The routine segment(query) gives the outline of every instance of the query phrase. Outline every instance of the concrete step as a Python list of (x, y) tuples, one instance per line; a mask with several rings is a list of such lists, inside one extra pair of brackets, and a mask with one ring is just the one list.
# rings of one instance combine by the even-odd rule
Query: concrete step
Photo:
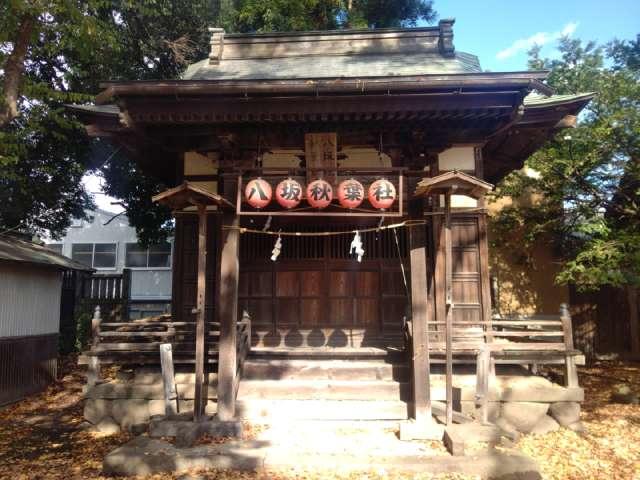
[(409, 381), (409, 370), (408, 365), (396, 363), (388, 363), (383, 360), (372, 359), (368, 360), (345, 360), (331, 359), (327, 360), (321, 359), (314, 360), (292, 359), (252, 358), (244, 363), (243, 378), (251, 380), (280, 380), (297, 379), (320, 380), (349, 380), (353, 381), (368, 380), (386, 380)]
[(332, 359), (397, 359), (399, 360), (405, 357), (405, 352), (399, 347), (331, 347), (327, 346), (315, 347), (295, 347), (279, 346), (273, 347), (257, 346), (253, 346), (249, 354), (249, 358), (273, 358), (287, 359), (294, 358), (315, 360), (319, 358)]
[(332, 380), (245, 380), (241, 381), (238, 393), (238, 399), (264, 399), (331, 400), (404, 400), (409, 399), (409, 384), (400, 382), (379, 380), (367, 381)]
[(269, 399), (243, 398), (238, 400), (236, 411), (240, 418), (257, 422), (264, 421), (271, 421), (280, 419), (297, 420), (403, 420), (408, 418), (408, 404), (402, 401), (378, 400), (305, 400), (283, 399), (274, 400)]

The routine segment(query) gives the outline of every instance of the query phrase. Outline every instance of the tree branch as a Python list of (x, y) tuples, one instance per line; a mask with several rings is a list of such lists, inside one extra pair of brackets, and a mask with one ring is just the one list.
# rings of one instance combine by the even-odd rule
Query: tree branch
[(4, 82), (2, 90), (2, 98), (0, 98), (0, 128), (2, 128), (19, 115), (18, 104), (18, 100), (25, 66), (24, 62), (36, 20), (34, 14), (27, 14), (22, 17), (13, 49), (6, 61), (4, 67)]

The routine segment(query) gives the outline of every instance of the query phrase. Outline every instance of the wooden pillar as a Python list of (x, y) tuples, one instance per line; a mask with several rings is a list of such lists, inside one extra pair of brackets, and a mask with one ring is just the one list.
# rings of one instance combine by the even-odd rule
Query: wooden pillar
[[(430, 393), (430, 372), (428, 338), (428, 309), (426, 247), (426, 229), (424, 225), (418, 225), (410, 228), (411, 297), (412, 317), (412, 382), (414, 406), (414, 418), (417, 423), (432, 421), (432, 411)], [(417, 205), (412, 205), (412, 217), (422, 219), (422, 201)]]
[(217, 414), (220, 421), (229, 421), (235, 417), (236, 340), (239, 269), (239, 219), (235, 214), (225, 213), (222, 220), (219, 286), (219, 298), (217, 303), (218, 319), (220, 328), (217, 397)]
[(91, 320), (92, 338), (92, 350), (94, 350), (93, 355), (90, 355), (88, 359), (87, 384), (90, 387), (101, 381), (101, 368), (100, 361), (97, 350), (100, 343), (100, 335), (101, 315), (100, 306), (95, 306), (94, 314)]
[(448, 190), (445, 196), (445, 293), (446, 315), (445, 319), (446, 323), (445, 327), (446, 355), (446, 424), (451, 426), (453, 411), (453, 362), (452, 347), (453, 325), (452, 310), (453, 310), (452, 287), (452, 251), (451, 228), (451, 194)]
[(177, 403), (178, 399), (174, 373), (174, 368), (172, 354), (172, 345), (169, 343), (164, 343), (160, 345), (160, 350), (161, 370), (163, 382), (163, 388), (165, 408), (165, 415), (168, 417), (175, 415), (178, 413)]
[[(572, 322), (568, 307), (564, 302), (560, 308), (560, 315), (563, 326), (565, 346), (567, 352), (574, 350), (573, 334), (572, 327)], [(579, 387), (578, 375), (574, 356), (568, 353), (565, 357), (565, 374), (564, 382), (566, 387)]]
[(205, 306), (206, 284), (206, 258), (207, 220), (206, 207), (203, 205), (198, 205), (198, 218), (199, 222), (198, 235), (198, 265), (197, 288), (197, 299), (195, 311), (196, 315), (196, 335), (195, 378), (194, 411), (194, 420), (197, 421), (203, 418), (206, 401), (204, 397), (205, 392), (204, 385), (205, 338)]

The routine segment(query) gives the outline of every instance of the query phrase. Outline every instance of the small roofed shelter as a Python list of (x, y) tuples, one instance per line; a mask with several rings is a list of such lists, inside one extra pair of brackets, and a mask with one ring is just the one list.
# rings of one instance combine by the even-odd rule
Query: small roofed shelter
[[(453, 266), (451, 232), (451, 194), (457, 194), (473, 198), (477, 200), (482, 199), (486, 193), (493, 189), (493, 185), (466, 173), (455, 170), (430, 178), (425, 178), (418, 183), (414, 194), (414, 198), (426, 197), (430, 195), (444, 195), (444, 232), (445, 254), (445, 280), (444, 284), (446, 313), (445, 319), (446, 369), (446, 424), (451, 425), (453, 416), (453, 351), (452, 347), (453, 331), (453, 307), (452, 276)], [(414, 342), (424, 342), (428, 345), (428, 336), (425, 331), (418, 339), (414, 330)], [(490, 318), (484, 310), (482, 321), (489, 322)], [(429, 370), (425, 374), (429, 379)], [(429, 365), (428, 357), (425, 364)], [(425, 384), (430, 385), (429, 380)], [(428, 346), (426, 351), (428, 356)]]
[[(545, 82), (548, 71), (484, 72), (477, 57), (453, 47), (453, 19), (442, 19), (437, 26), (404, 29), (248, 34), (226, 34), (219, 29), (212, 30), (210, 56), (192, 65), (177, 80), (111, 81), (103, 83), (96, 105), (71, 105), (91, 136), (104, 137), (137, 162), (143, 172), (174, 188), (156, 197), (176, 210), (172, 322), (193, 323), (194, 315), (203, 315), (200, 282), (203, 254), (207, 251), (204, 323), (220, 321), (217, 412), (221, 419), (279, 409), (286, 415), (305, 418), (415, 420), (415, 435), (424, 437), (432, 418), (431, 401), (446, 400), (439, 388), (430, 389), (427, 377), (430, 367), (455, 354), (457, 363), (475, 363), (478, 354), (494, 335), (519, 340), (532, 333), (492, 331), (487, 214), (483, 194), (511, 171), (521, 168), (527, 157), (561, 129), (570, 128), (594, 94), (556, 96)], [(510, 365), (523, 365), (532, 358), (559, 362), (575, 352), (561, 341), (533, 345), (529, 342), (491, 343), (496, 359)], [(251, 320), (250, 370), (240, 381), (231, 349), (240, 312), (247, 310)], [(115, 363), (157, 362), (157, 347), (146, 354), (137, 342), (135, 353), (105, 348), (87, 352)], [(310, 372), (320, 375), (328, 371), (335, 375), (314, 386), (300, 376)], [(477, 336), (457, 339), (455, 331), (469, 326)], [(299, 398), (326, 402), (288, 409)], [(185, 348), (182, 361), (192, 366), (194, 350)], [(203, 212), (207, 215), (206, 248), (202, 244)], [(454, 336), (452, 345), (439, 339), (447, 331)], [(389, 363), (403, 374), (397, 379), (388, 372)], [(580, 399), (581, 392), (571, 389), (564, 398)], [(234, 410), (236, 392), (243, 408)], [(206, 345), (215, 350), (215, 340), (204, 339)], [(263, 189), (259, 203), (251, 193)], [(300, 380), (291, 390), (284, 382)], [(377, 367), (390, 375), (378, 378)]]
[[(200, 421), (204, 415), (206, 399), (205, 394), (205, 299), (207, 288), (206, 276), (207, 246), (207, 206), (214, 206), (221, 209), (234, 210), (233, 204), (219, 195), (193, 185), (185, 181), (180, 185), (155, 195), (153, 201), (169, 207), (176, 212), (189, 207), (196, 207), (198, 214), (198, 259), (197, 282), (197, 303), (193, 312), (196, 316), (195, 363), (194, 421)], [(234, 382), (236, 374), (236, 351), (235, 322), (236, 312), (228, 312), (220, 315), (221, 332), (225, 332), (219, 343), (218, 382)], [(235, 306), (238, 298), (233, 299), (225, 298), (233, 291), (237, 291), (237, 286), (227, 286), (234, 281), (237, 285), (239, 265), (225, 264), (221, 271), (220, 296), (226, 305)], [(218, 398), (218, 415), (224, 417), (227, 409), (226, 419), (234, 416), (234, 398)], [(237, 248), (237, 230), (228, 232), (227, 238), (223, 240), (225, 245), (229, 244), (229, 248)], [(233, 391), (232, 384), (226, 387), (228, 391)]]
[(43, 246), (6, 234), (0, 236), (0, 406), (15, 401), (42, 390), (57, 377), (58, 342), (60, 323), (60, 306), (64, 272), (70, 270), (93, 271), (88, 267), (49, 250)]

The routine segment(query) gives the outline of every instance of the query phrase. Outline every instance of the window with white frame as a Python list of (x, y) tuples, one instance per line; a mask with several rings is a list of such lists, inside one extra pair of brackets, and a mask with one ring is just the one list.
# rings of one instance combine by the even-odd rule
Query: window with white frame
[(126, 249), (125, 266), (132, 268), (169, 268), (171, 265), (171, 243), (164, 242), (159, 244), (153, 245), (148, 248), (143, 247), (136, 243), (126, 243)]
[(72, 246), (72, 259), (94, 268), (116, 268), (116, 243), (74, 243)]

